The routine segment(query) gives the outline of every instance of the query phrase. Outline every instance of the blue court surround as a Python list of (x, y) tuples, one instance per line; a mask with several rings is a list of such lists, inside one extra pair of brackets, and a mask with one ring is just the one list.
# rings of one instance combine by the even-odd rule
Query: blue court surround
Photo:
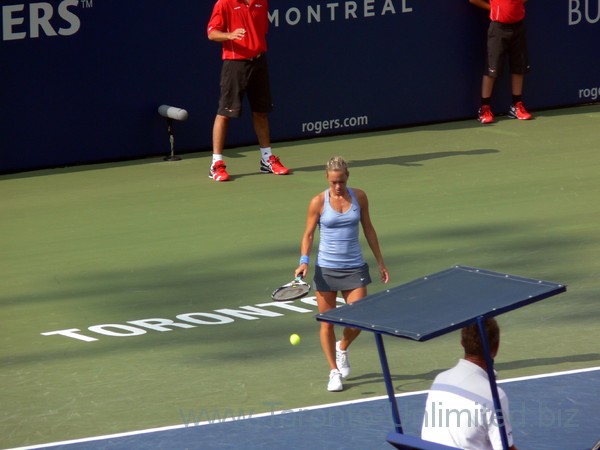
[[(61, 445), (35, 446), (57, 450), (133, 450), (154, 448), (164, 450), (198, 449), (209, 450), (239, 449), (242, 441), (246, 450), (285, 448), (296, 450), (312, 450), (320, 448), (335, 450), (380, 450), (390, 447), (385, 438), (392, 425), (387, 398), (360, 402), (270, 415), (226, 422), (209, 423), (169, 430), (134, 434), (120, 437), (107, 437)], [(591, 370), (573, 373), (559, 373), (538, 378), (509, 380), (500, 383), (511, 401), (511, 418), (515, 443), (518, 448), (534, 450), (590, 450), (599, 437), (600, 417), (597, 411), (596, 400), (600, 395), (600, 367)], [(426, 394), (421, 392), (399, 395), (399, 406), (406, 432), (413, 436), (419, 435), (425, 407)]]
[(493, 365), (484, 327), (484, 320), (566, 291), (565, 285), (495, 272), (478, 268), (458, 265), (451, 268), (366, 297), (358, 302), (318, 314), (315, 319), (337, 325), (354, 327), (374, 333), (378, 350), (394, 423), (395, 431), (388, 435), (388, 442), (398, 449), (414, 450), (444, 450), (448, 448), (412, 437), (404, 436), (382, 336), (384, 334), (420, 341), (426, 341), (474, 323), (478, 324), (486, 359), (488, 376), (504, 450), (508, 450), (509, 446), (502, 419), (502, 413)]

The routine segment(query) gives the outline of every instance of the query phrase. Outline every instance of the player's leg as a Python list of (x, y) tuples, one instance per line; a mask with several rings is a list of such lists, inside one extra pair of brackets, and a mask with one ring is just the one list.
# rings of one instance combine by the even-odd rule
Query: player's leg
[[(345, 327), (341, 341), (339, 347), (341, 351), (346, 351), (349, 346), (356, 338), (360, 334), (361, 330), (359, 329), (349, 327)], [(346, 291), (342, 291), (343, 298), (347, 304), (351, 304), (367, 296), (367, 287), (365, 286), (359, 288)]]
[(261, 149), (266, 148), (270, 148), (270, 132), (268, 114), (263, 112), (253, 112), (253, 123), (255, 132)]
[(263, 55), (256, 60), (248, 62), (248, 78), (247, 93), (248, 99), (253, 115), (254, 128), (259, 144), (261, 148), (270, 148), (270, 132), (268, 114), (273, 111), (273, 104), (270, 83), (267, 59), (267, 55)]
[[(331, 369), (337, 369), (335, 357), (335, 344), (336, 340), (335, 335), (334, 325), (327, 322), (320, 322), (320, 342), (328, 364)], [(317, 300), (318, 309), (319, 313), (323, 313), (336, 307), (336, 292), (319, 291), (315, 291)]]
[(524, 83), (524, 75), (522, 74), (512, 74), (511, 77), (512, 91), (512, 95), (515, 96), (522, 96)]
[(483, 75), (482, 80), (482, 84), (481, 95), (482, 99), (490, 99), (493, 93), (493, 89), (495, 84), (495, 78), (492, 77), (488, 75)]
[(509, 59), (512, 76), (511, 75), (512, 93), (512, 103), (509, 109), (508, 117), (523, 120), (528, 120), (532, 118), (531, 114), (527, 111), (523, 103), (523, 90), (525, 74), (530, 70), (528, 58), (528, 54), (525, 23), (523, 22), (515, 25), (513, 40), (511, 45)]
[(533, 116), (528, 112), (523, 103), (522, 96), (524, 81), (524, 74), (512, 74), (511, 78), (512, 80), (512, 103), (509, 109), (508, 116), (510, 118), (522, 120), (530, 120)]
[(213, 130), (213, 154), (222, 155), (225, 144), (227, 132), (228, 128), (229, 118), (225, 116), (217, 114), (214, 121)]
[(225, 143), (228, 127), (229, 117), (217, 114), (213, 126), (213, 155), (211, 165), (209, 171), (209, 177), (216, 181), (228, 181), (229, 177), (222, 155)]
[(289, 173), (289, 169), (282, 164), (277, 156), (273, 155), (271, 147), (268, 115), (273, 109), (273, 104), (271, 91), (267, 58), (265, 53), (257, 59), (250, 62), (252, 67), (247, 90), (248, 98), (253, 113), (254, 129), (259, 143), (261, 155), (261, 160), (259, 169), (261, 173), (271, 173), (279, 175), (285, 175)]
[[(342, 378), (342, 374), (338, 369), (336, 361), (336, 352), (335, 348), (336, 342), (335, 333), (333, 324), (325, 322), (320, 322), (320, 342), (330, 369), (329, 378), (327, 389), (333, 392), (343, 390)], [(318, 309), (320, 313), (328, 311), (336, 307), (336, 302), (337, 292), (325, 291), (315, 291), (317, 299)]]
[(505, 43), (502, 27), (493, 21), (488, 28), (487, 39), (487, 48), (484, 74), (482, 78), (481, 93), (481, 105), (478, 111), (478, 120), (483, 124), (492, 123), (494, 120), (494, 115), (491, 109), (491, 100), (496, 78), (502, 73), (505, 48)]
[[(360, 329), (348, 327), (345, 327), (343, 332), (342, 339), (336, 343), (336, 364), (343, 377), (346, 378), (351, 374), (351, 366), (349, 360), (348, 348), (353, 341), (357, 338), (361, 331)], [(342, 294), (347, 304), (351, 304), (367, 296), (367, 290), (366, 285), (356, 288), (342, 291)], [(368, 277), (368, 267), (366, 270), (367, 276), (361, 277), (366, 283), (370, 282), (370, 277)]]
[(230, 61), (228, 60), (223, 62), (220, 81), (220, 92), (219, 105), (213, 127), (213, 156), (211, 165), (208, 176), (216, 181), (226, 181), (230, 178), (225, 169), (226, 167), (222, 155), (225, 145), (229, 121), (232, 118), (237, 118), (241, 116), (242, 110), (242, 102), (245, 94), (246, 86), (245, 69), (242, 63), (238, 61)]

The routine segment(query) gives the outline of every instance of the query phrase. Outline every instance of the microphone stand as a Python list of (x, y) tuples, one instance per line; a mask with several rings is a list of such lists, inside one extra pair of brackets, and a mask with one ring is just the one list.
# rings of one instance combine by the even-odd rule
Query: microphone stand
[(174, 151), (174, 141), (175, 143), (173, 128), (173, 119), (169, 118), (167, 118), (167, 130), (169, 135), (169, 139), (171, 148), (171, 152), (170, 156), (167, 156), (163, 159), (166, 161), (177, 161), (181, 160), (181, 157), (175, 156)]

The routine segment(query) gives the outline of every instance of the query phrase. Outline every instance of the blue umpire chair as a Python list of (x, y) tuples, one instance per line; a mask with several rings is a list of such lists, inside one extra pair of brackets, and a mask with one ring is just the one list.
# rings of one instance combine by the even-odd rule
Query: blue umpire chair
[(500, 273), (474, 267), (457, 265), (451, 268), (366, 297), (360, 301), (316, 315), (317, 320), (342, 326), (351, 327), (374, 333), (391, 410), (395, 430), (387, 435), (387, 441), (397, 449), (410, 450), (448, 450), (453, 448), (403, 434), (401, 422), (383, 340), (383, 334), (423, 342), (459, 329), (474, 323), (478, 324), (486, 359), (488, 376), (504, 450), (509, 450), (507, 434), (504, 425), (492, 359), (484, 328), (484, 320), (511, 311), (566, 291), (566, 285)]

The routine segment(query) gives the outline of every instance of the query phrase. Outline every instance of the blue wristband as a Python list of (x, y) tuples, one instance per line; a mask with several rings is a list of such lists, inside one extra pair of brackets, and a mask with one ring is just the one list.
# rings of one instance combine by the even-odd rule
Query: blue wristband
[(303, 255), (300, 257), (299, 264), (309, 264), (309, 256), (305, 255)]

